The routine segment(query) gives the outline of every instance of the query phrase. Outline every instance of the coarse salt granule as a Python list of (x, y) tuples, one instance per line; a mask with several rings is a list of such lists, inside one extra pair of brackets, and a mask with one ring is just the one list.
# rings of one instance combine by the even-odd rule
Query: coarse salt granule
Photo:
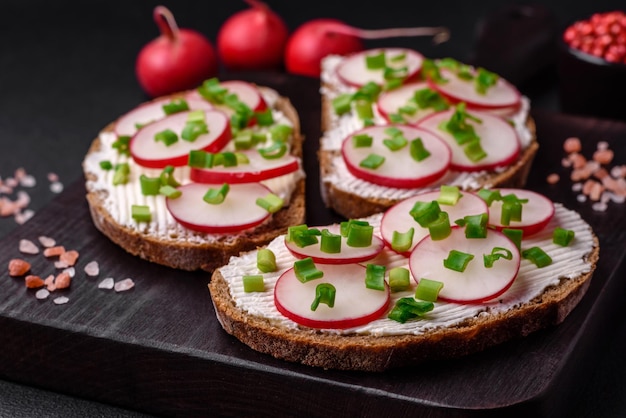
[(69, 298), (65, 296), (61, 296), (54, 299), (53, 302), (57, 305), (65, 304), (69, 302)]
[(40, 289), (35, 293), (35, 297), (40, 300), (46, 299), (50, 294), (50, 292), (46, 289)]
[(106, 289), (109, 290), (114, 288), (114, 285), (115, 283), (113, 278), (105, 278), (98, 284), (98, 288), (102, 289)]
[(91, 261), (85, 265), (84, 270), (85, 274), (89, 276), (94, 277), (98, 275), (99, 273), (99, 265), (97, 261)]
[(132, 279), (128, 278), (125, 279), (117, 282), (116, 281), (114, 288), (116, 292), (121, 292), (129, 290), (133, 288), (134, 287), (134, 283)]
[(21, 239), (19, 242), (19, 251), (25, 254), (32, 254), (30, 255), (38, 254), (40, 250), (39, 249), (31, 240), (25, 239)]

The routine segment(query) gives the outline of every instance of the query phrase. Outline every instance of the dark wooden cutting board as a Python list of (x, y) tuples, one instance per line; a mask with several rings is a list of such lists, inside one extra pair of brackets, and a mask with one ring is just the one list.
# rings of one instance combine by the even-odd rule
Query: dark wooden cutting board
[[(69, 290), (57, 291), (52, 296), (67, 295), (69, 303), (55, 306), (51, 298), (41, 301), (23, 286), (23, 280), (10, 278), (2, 266), (0, 301), (0, 333), (1, 337), (0, 374), (3, 378), (155, 414), (175, 415), (288, 416), (392, 416), (427, 413), (431, 416), (454, 416), (478, 413), (496, 416), (511, 410), (544, 414), (565, 409), (568, 394), (593, 366), (592, 354), (611, 333), (610, 319), (624, 294), (623, 274), (626, 239), (626, 205), (611, 204), (607, 212), (594, 212), (588, 204), (578, 203), (567, 179), (551, 187), (544, 178), (554, 170), (566, 177), (568, 172), (560, 167), (562, 141), (573, 134), (583, 138), (588, 156), (598, 140), (608, 140), (620, 161), (626, 160), (626, 124), (534, 111), (541, 146), (528, 186), (582, 213), (601, 239), (601, 258), (587, 295), (563, 324), (465, 358), (375, 374), (371, 373), (329, 371), (287, 363), (253, 351), (223, 331), (215, 316), (207, 287), (209, 274), (175, 271), (132, 257), (106, 239), (92, 225), (84, 195), (83, 180), (76, 182), (26, 224), (14, 230), (0, 244), (0, 267), (18, 255), (18, 240), (25, 238), (35, 241), (40, 234), (52, 237), (67, 248), (81, 252), (76, 275)], [(306, 138), (305, 149), (308, 195), (308, 224), (323, 224), (341, 219), (323, 207), (319, 194), (316, 152), (319, 134), (319, 98), (315, 81), (277, 76), (256, 80), (294, 98), (294, 105), (299, 109)], [(121, 293), (97, 288), (97, 284), (105, 277), (134, 279), (135, 289)], [(41, 255), (25, 256), (32, 264), (32, 270), (44, 276), (54, 271), (51, 261)], [(101, 270), (98, 278), (87, 277), (82, 270), (90, 260), (98, 260)]]

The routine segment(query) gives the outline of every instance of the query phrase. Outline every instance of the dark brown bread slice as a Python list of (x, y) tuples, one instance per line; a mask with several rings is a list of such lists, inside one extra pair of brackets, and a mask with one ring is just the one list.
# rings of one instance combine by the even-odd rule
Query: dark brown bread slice
[(591, 271), (571, 279), (561, 279), (559, 284), (546, 289), (541, 295), (509, 311), (473, 317), (456, 326), (436, 329), (420, 335), (375, 336), (361, 335), (342, 335), (327, 333), (303, 327), (295, 330), (282, 328), (265, 318), (251, 315), (237, 307), (231, 296), (228, 285), (218, 269), (213, 273), (209, 288), (217, 315), (225, 331), (234, 336), (253, 349), (287, 361), (329, 369), (369, 371), (382, 371), (393, 368), (415, 365), (426, 361), (464, 356), (531, 333), (561, 323), (580, 301), (588, 289), (599, 255), (599, 243), (594, 234), (594, 246), (587, 259), (591, 266)]
[[(149, 261), (173, 268), (192, 271), (200, 269), (211, 272), (216, 268), (227, 263), (230, 257), (266, 244), (278, 235), (285, 233), (290, 225), (303, 223), (305, 218), (305, 180), (301, 178), (296, 186), (288, 206), (271, 216), (271, 220), (252, 230), (236, 235), (224, 234), (217, 241), (193, 242), (183, 240), (176, 237), (166, 240), (161, 239), (148, 233), (129, 228), (116, 222), (104, 206), (105, 191), (88, 189), (86, 195), (94, 225), (106, 236), (129, 253)], [(302, 157), (302, 143), (304, 138), (301, 132), (299, 116), (288, 98), (279, 97), (275, 107), (285, 114), (294, 126), (291, 152), (298, 157)], [(100, 149), (101, 143), (97, 137), (92, 143), (87, 155)], [(112, 131), (115, 123), (110, 123), (104, 131)], [(85, 172), (87, 180), (94, 177), (95, 173)]]

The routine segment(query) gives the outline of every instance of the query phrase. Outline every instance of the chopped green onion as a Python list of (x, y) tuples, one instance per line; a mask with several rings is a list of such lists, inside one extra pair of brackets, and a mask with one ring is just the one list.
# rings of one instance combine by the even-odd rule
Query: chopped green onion
[(368, 226), (369, 226), (369, 222), (361, 220), (353, 219), (349, 219), (351, 220), (345, 221), (340, 223), (340, 234), (344, 237), (348, 237), (348, 236), (350, 229), (353, 225)]
[(318, 240), (317, 236), (322, 234), (319, 230), (314, 228), (309, 228), (303, 224), (304, 225), (289, 226), (288, 231), (287, 240), (297, 245), (298, 247), (303, 248), (310, 245), (317, 244)]
[(458, 186), (440, 185), (440, 192), (438, 198), (436, 199), (439, 204), (452, 206), (456, 204), (462, 196), (462, 195)]
[(468, 264), (474, 257), (474, 255), (456, 250), (451, 250), (449, 253), (447, 258), (443, 260), (443, 265), (447, 268), (456, 271), (461, 272), (465, 271)]
[(499, 78), (497, 74), (489, 71), (483, 68), (478, 68), (477, 74), (475, 80), (475, 87), (477, 92), (482, 95), (486, 94), (488, 89), (496, 84)]
[(512, 260), (513, 256), (512, 252), (506, 248), (502, 247), (494, 247), (490, 254), (483, 254), (484, 266), (488, 268), (493, 267), (494, 262), (502, 258), (506, 260)]
[(451, 229), (449, 217), (448, 213), (444, 211), (440, 211), (438, 215), (437, 219), (433, 221), (428, 224), (429, 233), (433, 241), (442, 240), (448, 237), (451, 233)]
[(390, 58), (390, 61), (394, 63), (400, 62), (405, 60), (406, 58), (406, 53), (402, 52), (404, 53), (400, 53)]
[(257, 267), (260, 271), (264, 273), (273, 272), (277, 270), (276, 257), (274, 253), (271, 249), (266, 248), (258, 249), (257, 256)]
[(433, 60), (429, 59), (424, 59), (422, 66), (422, 72), (425, 76), (433, 81), (437, 84), (444, 84), (449, 81), (443, 77), (440, 72), (437, 64)]
[(408, 143), (407, 139), (402, 135), (400, 134), (401, 135), (396, 135), (394, 136), (390, 139), (385, 139), (384, 138), (383, 143), (388, 149), (392, 151), (396, 151), (401, 149), (407, 145)]
[(249, 164), (250, 162), (249, 158), (246, 154), (239, 152), (235, 152), (234, 154), (236, 159), (237, 165)]
[(410, 142), (410, 154), (413, 159), (418, 162), (422, 161), (430, 156), (431, 154), (424, 146), (422, 139), (418, 137)]
[(286, 154), (287, 150), (287, 145), (283, 142), (275, 142), (268, 147), (264, 148), (258, 149), (259, 154), (266, 159), (276, 159), (280, 158)]
[(391, 247), (394, 251), (400, 252), (405, 252), (409, 250), (412, 244), (414, 233), (414, 229), (412, 226), (408, 231), (404, 232), (393, 231)]
[(205, 122), (206, 118), (205, 112), (203, 110), (197, 109), (199, 110), (194, 110), (189, 112), (187, 116), (187, 122)]
[(228, 90), (220, 84), (219, 80), (215, 77), (209, 79), (204, 81), (203, 83), (197, 90), (201, 96), (212, 103), (219, 104), (223, 104), (226, 95)]
[(213, 158), (213, 166), (219, 166), (221, 165), (225, 167), (236, 167), (238, 164), (238, 159), (235, 153), (229, 151), (226, 151), (215, 154)]
[(214, 166), (215, 155), (206, 151), (202, 150), (190, 150), (188, 158), (188, 165), (192, 167), (201, 168), (210, 168)]
[(154, 138), (155, 142), (163, 142), (166, 146), (170, 146), (178, 141), (178, 136), (175, 132), (170, 129), (166, 129), (162, 131), (155, 134)]
[(521, 199), (517, 198), (514, 194), (510, 194), (502, 197), (503, 202), (502, 207), (500, 223), (503, 225), (509, 225), (511, 221), (522, 221), (522, 204), (529, 201), (526, 199)]
[(116, 141), (113, 142), (112, 147), (112, 148), (116, 149), (119, 155), (130, 155), (129, 145), (130, 143), (131, 137), (126, 135), (122, 135), (124, 136), (119, 136)]
[(237, 150), (249, 149), (253, 147), (252, 132), (249, 130), (244, 130), (237, 132), (233, 139), (234, 145)]
[(152, 217), (151, 216), (151, 212), (149, 206), (145, 205), (131, 205), (131, 217), (137, 222), (150, 222)]
[(388, 315), (388, 318), (404, 324), (408, 320), (421, 317), (426, 313), (433, 310), (434, 306), (433, 302), (423, 301), (418, 301), (411, 297), (405, 297), (398, 300)]
[(358, 148), (359, 147), (371, 147), (373, 142), (373, 137), (367, 134), (355, 134), (357, 135), (353, 135), (352, 140), (354, 147)]
[(464, 152), (470, 161), (475, 162), (479, 161), (487, 157), (487, 153), (482, 147), (479, 139), (475, 139), (468, 142), (464, 148)]
[(221, 204), (225, 199), (228, 193), (230, 188), (228, 183), (224, 183), (219, 189), (211, 188), (207, 191), (203, 197), (203, 199), (206, 203), (213, 204)]
[(161, 186), (161, 181), (160, 177), (149, 177), (144, 174), (141, 174), (139, 179), (140, 181), (140, 186), (142, 195), (159, 195), (159, 189)]
[(181, 138), (187, 141), (192, 142), (194, 141), (201, 135), (209, 133), (207, 124), (203, 121), (188, 121), (185, 125), (181, 134)]
[(401, 114), (397, 114), (393, 113), (388, 115), (390, 122), (395, 123), (406, 123), (405, 119), (404, 118)]
[(181, 196), (182, 192), (174, 187), (170, 185), (164, 185), (159, 188), (159, 189), (158, 193), (167, 197), (171, 199), (175, 199)]
[(323, 229), (321, 232), (321, 239), (320, 248), (322, 252), (327, 253), (341, 253), (341, 238), (342, 238), (340, 234), (335, 234), (331, 233), (328, 229)]
[(274, 141), (283, 142), (287, 142), (289, 138), (293, 131), (293, 127), (283, 124), (278, 124), (270, 127), (269, 130), (270, 136)]
[(355, 103), (355, 108), (357, 115), (361, 120), (374, 118), (372, 107), (372, 103), (366, 100), (356, 100)]
[(299, 281), (303, 283), (323, 277), (324, 273), (316, 267), (314, 262), (311, 257), (306, 257), (308, 258), (301, 259), (294, 262), (294, 272)]
[(407, 290), (410, 286), (410, 273), (408, 269), (401, 267), (394, 267), (389, 272), (389, 285), (392, 292), (395, 292)]
[(544, 267), (552, 263), (552, 259), (544, 250), (539, 247), (535, 246), (522, 251), (522, 257), (534, 263), (538, 268)]
[(311, 305), (311, 310), (315, 311), (321, 302), (325, 304), (330, 308), (333, 308), (336, 294), (336, 288), (332, 284), (328, 283), (321, 283), (316, 286), (316, 295), (314, 300)]
[(426, 229), (430, 223), (439, 220), (439, 214), (441, 211), (440, 207), (437, 201), (433, 200), (434, 201), (427, 202), (417, 201), (409, 212), (409, 213), (418, 224)]
[(447, 110), (450, 106), (443, 97), (437, 92), (429, 88), (425, 88), (416, 91), (413, 96), (415, 102), (419, 108), (424, 109), (431, 108), (437, 111)]
[(353, 100), (359, 100), (363, 99), (368, 101), (372, 103), (376, 101), (381, 91), (381, 87), (376, 83), (372, 81), (369, 81), (358, 89), (351, 98)]
[(366, 55), (365, 60), (367, 69), (372, 70), (384, 69), (386, 65), (386, 59), (385, 52), (381, 51), (380, 53), (372, 55)]
[(523, 231), (524, 230), (520, 229), (503, 228), (502, 233), (514, 243), (518, 249), (519, 250), (521, 250), (521, 245), (523, 237)]
[(262, 275), (245, 275), (242, 277), (244, 292), (248, 293), (253, 292), (264, 292), (265, 290), (264, 280)]
[(332, 104), (334, 111), (337, 115), (343, 115), (351, 110), (352, 94), (348, 93), (344, 93), (336, 97), (332, 100)]
[(386, 268), (384, 265), (368, 264), (366, 266), (365, 286), (369, 289), (385, 291), (385, 276)]
[(392, 137), (399, 136), (403, 135), (404, 133), (401, 129), (397, 127), (392, 126), (384, 129), (384, 133)]
[(119, 163), (114, 166), (113, 181), (112, 180), (113, 185), (117, 185), (124, 184), (128, 183), (129, 179), (130, 171), (130, 167), (128, 163), (124, 162), (123, 163)]
[(405, 105), (398, 108), (398, 113), (401, 114), (405, 114), (411, 116), (415, 115), (416, 114), (418, 109), (417, 108), (416, 106), (406, 105)]
[(100, 161), (99, 165), (101, 169), (105, 170), (107, 171), (112, 169), (113, 168), (113, 164), (108, 160), (102, 160), (104, 161)]
[(449, 120), (443, 121), (439, 128), (451, 134), (459, 145), (464, 145), (474, 140), (479, 140), (479, 138), (475, 132), (474, 126), (468, 123), (468, 119), (478, 123), (482, 123), (481, 120), (468, 114), (465, 109), (467, 105), (463, 102), (456, 105), (455, 111)]
[(502, 197), (499, 190), (491, 190), (483, 188), (478, 191), (478, 196), (482, 198), (487, 204), (490, 207), (493, 202), (496, 201), (502, 200)]
[(261, 126), (269, 126), (273, 124), (274, 122), (273, 114), (272, 109), (268, 107), (266, 110), (259, 112), (255, 112), (255, 117), (258, 125)]
[(189, 110), (188, 104), (185, 99), (179, 98), (180, 99), (175, 99), (170, 102), (163, 105), (162, 108), (165, 114), (168, 115), (184, 111)]
[(385, 159), (383, 156), (375, 154), (369, 154), (366, 158), (361, 161), (359, 165), (362, 167), (366, 168), (375, 169), (379, 167), (384, 163)]
[(355, 223), (350, 225), (346, 241), (346, 244), (351, 247), (367, 247), (371, 245), (373, 236), (373, 232), (374, 228), (370, 225), (362, 225)]
[(561, 227), (556, 227), (553, 233), (553, 243), (565, 247), (571, 243), (575, 236), (575, 232), (572, 230), (568, 230)]
[(489, 217), (487, 213), (476, 215), (471, 215), (465, 216), (460, 224), (465, 227), (465, 234), (466, 238), (475, 239), (485, 238), (487, 235), (487, 226)]
[(166, 165), (168, 166), (164, 167), (160, 175), (161, 184), (164, 185), (168, 185), (173, 187), (177, 187), (181, 184), (175, 179), (174, 174), (175, 167), (171, 165)]
[(272, 193), (268, 193), (267, 195), (261, 198), (256, 198), (256, 204), (266, 210), (270, 213), (274, 213), (278, 212), (282, 208), (284, 204), (284, 200), (278, 196)]
[(436, 302), (439, 294), (444, 285), (443, 282), (438, 281), (425, 278), (421, 278), (418, 283), (416, 289), (415, 294), (415, 298), (418, 299), (431, 302)]

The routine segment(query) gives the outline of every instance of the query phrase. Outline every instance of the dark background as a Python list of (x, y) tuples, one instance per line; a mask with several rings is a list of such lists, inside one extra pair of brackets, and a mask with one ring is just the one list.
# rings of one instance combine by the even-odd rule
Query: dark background
[[(119, 0), (75, 1), (3, 0), (1, 9), (0, 40), (0, 178), (9, 177), (19, 166), (34, 175), (39, 184), (31, 190), (31, 209), (38, 211), (56, 196), (48, 187), (47, 173), (57, 173), (65, 186), (82, 179), (81, 161), (91, 142), (101, 128), (147, 98), (138, 86), (134, 73), (134, 61), (141, 47), (159, 34), (151, 14), (156, 4), (166, 5), (174, 14), (180, 27), (193, 28), (203, 33), (214, 42), (220, 25), (230, 15), (247, 7), (243, 1), (123, 1)], [(266, 2), (284, 19), (291, 30), (309, 19), (320, 17), (338, 18), (355, 26), (369, 29), (414, 26), (447, 26), (451, 31), (450, 42), (435, 47), (428, 39), (398, 39), (368, 42), (367, 46), (390, 45), (413, 47), (429, 57), (450, 57), (483, 65), (506, 76), (531, 98), (533, 108), (560, 111), (557, 88), (555, 35), (569, 22), (589, 16), (593, 12), (614, 10), (622, 5), (619, 1), (575, 2), (556, 0), (533, 3), (457, 0), (408, 2), (388, 0), (375, 3), (359, 1), (283, 1)], [(0, 416), (137, 416), (141, 414), (11, 382), (0, 381)], [(626, 332), (622, 327), (603, 353), (598, 353), (599, 364), (588, 383), (589, 395), (571, 399), (581, 416), (624, 416), (626, 412), (626, 366), (622, 354), (626, 348)], [(0, 238), (18, 226), (11, 218), (0, 218)]]

